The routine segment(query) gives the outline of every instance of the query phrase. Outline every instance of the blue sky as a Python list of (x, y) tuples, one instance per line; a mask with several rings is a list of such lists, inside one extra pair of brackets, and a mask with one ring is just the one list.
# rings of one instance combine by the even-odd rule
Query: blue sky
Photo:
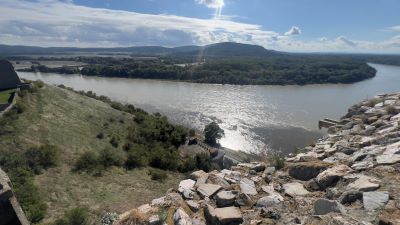
[(174, 46), (187, 45), (203, 45), (217, 42), (230, 41), (261, 45), (270, 49), (295, 52), (360, 52), (383, 53), (400, 53), (400, 1), (396, 0), (1, 0), (0, 5), (0, 43), (7, 44), (50, 46), (102, 47), (152, 45)]

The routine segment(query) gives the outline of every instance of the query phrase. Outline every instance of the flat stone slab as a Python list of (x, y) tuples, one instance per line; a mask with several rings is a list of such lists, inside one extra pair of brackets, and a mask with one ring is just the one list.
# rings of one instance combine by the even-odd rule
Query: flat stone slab
[(334, 212), (340, 213), (344, 213), (345, 211), (345, 207), (336, 201), (325, 199), (318, 199), (314, 204), (314, 214), (317, 215), (323, 215)]
[(178, 191), (182, 193), (183, 192), (186, 190), (189, 190), (193, 188), (196, 182), (197, 181), (195, 181), (191, 179), (186, 179), (188, 180), (182, 180), (179, 185)]
[(320, 173), (315, 179), (320, 187), (324, 189), (335, 184), (339, 179), (353, 171), (351, 168), (346, 165), (342, 164), (341, 164), (328, 169)]
[(246, 194), (249, 195), (257, 195), (258, 193), (256, 189), (256, 187), (254, 181), (251, 180), (246, 178), (243, 178), (240, 182), (240, 186), (241, 192)]
[(215, 198), (216, 198), (216, 202), (218, 206), (218, 207), (222, 207), (231, 206), (233, 205), (236, 199), (236, 193), (232, 191), (222, 191), (218, 193), (217, 194)]
[(284, 201), (284, 199), (276, 190), (275, 192), (274, 188), (272, 184), (267, 186), (262, 186), (262, 190), (267, 193), (268, 193), (270, 197), (271, 196), (280, 201)]
[(363, 204), (365, 209), (368, 210), (373, 210), (377, 209), (386, 205), (386, 204), (389, 200), (389, 195), (387, 192), (383, 192), (376, 191), (372, 192), (364, 192), (363, 195)]
[(360, 174), (361, 175), (349, 176), (345, 178), (352, 178), (352, 177), (356, 178), (356, 180), (348, 185), (347, 188), (349, 190), (355, 190), (365, 192), (378, 190), (377, 189), (380, 187), (379, 180), (375, 179), (375, 178)]
[(200, 184), (197, 189), (197, 190), (202, 197), (211, 197), (221, 189), (222, 189), (222, 187), (218, 185), (212, 184)]
[(235, 207), (226, 207), (224, 208), (216, 208), (214, 212), (215, 212), (215, 215), (220, 224), (223, 225), (234, 223), (240, 223), (243, 221), (242, 214), (239, 208)]
[(400, 162), (400, 154), (389, 154), (387, 155), (380, 155), (376, 157), (377, 164), (382, 165), (387, 165), (394, 164)]
[(283, 184), (283, 188), (285, 193), (286, 194), (292, 197), (299, 196), (303, 196), (309, 194), (310, 192), (305, 189), (303, 185), (303, 184), (294, 182), (296, 183), (289, 183)]
[(281, 202), (279, 199), (273, 196), (267, 196), (263, 197), (259, 199), (258, 200), (256, 204), (256, 207), (264, 208), (267, 207), (272, 207)]

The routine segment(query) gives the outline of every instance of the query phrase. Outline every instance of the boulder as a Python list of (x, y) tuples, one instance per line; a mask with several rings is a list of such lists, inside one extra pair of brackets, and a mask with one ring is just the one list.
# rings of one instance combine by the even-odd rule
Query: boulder
[(237, 193), (233, 191), (222, 191), (218, 193), (215, 198), (216, 198), (216, 202), (218, 207), (222, 207), (231, 206), (234, 204), (236, 197)]
[(303, 196), (309, 194), (309, 192), (304, 188), (303, 184), (295, 182), (293, 183), (289, 183), (283, 184), (283, 188), (285, 193), (286, 194), (292, 197), (301, 196)]
[(161, 221), (158, 215), (153, 215), (149, 217), (148, 222), (149, 225), (158, 225), (162, 222)]
[(361, 161), (353, 164), (351, 167), (353, 169), (359, 171), (368, 169), (373, 167), (374, 165), (372, 161), (370, 160), (364, 160), (366, 161)]
[(178, 208), (175, 213), (173, 217), (175, 225), (191, 225), (193, 224), (191, 219), (188, 215), (182, 208)]
[(209, 198), (213, 196), (220, 190), (222, 189), (222, 187), (218, 185), (212, 184), (202, 184), (198, 186), (197, 191), (203, 198), (205, 197), (209, 197)]
[(153, 199), (151, 203), (152, 208), (153, 207), (157, 207), (164, 206), (165, 204), (165, 197), (160, 197), (162, 198)]
[(265, 168), (266, 168), (264, 163), (258, 163), (256, 164), (251, 167), (251, 171), (252, 170), (256, 172), (260, 172), (265, 170)]
[(237, 205), (242, 207), (243, 206), (252, 206), (254, 203), (250, 196), (248, 196), (248, 195), (244, 193), (240, 193), (237, 197), (235, 203)]
[(384, 206), (389, 200), (389, 194), (386, 192), (372, 191), (374, 192), (364, 192), (363, 195), (363, 205), (366, 210), (374, 210)]
[(315, 179), (315, 181), (321, 189), (325, 189), (334, 185), (344, 176), (348, 174), (353, 171), (351, 168), (345, 165), (341, 164), (330, 168), (320, 173)]
[(270, 196), (271, 196), (280, 201), (284, 201), (284, 198), (276, 191), (275, 190), (273, 186), (273, 184), (266, 186), (262, 186), (262, 190), (268, 194)]
[(318, 176), (319, 173), (325, 170), (329, 167), (332, 166), (330, 165), (332, 164), (321, 161), (312, 161), (308, 162), (302, 162), (294, 163), (293, 165), (289, 166), (289, 171), (288, 171), (290, 176), (296, 179), (304, 181), (307, 181)]
[(256, 189), (256, 187), (254, 181), (251, 180), (246, 178), (243, 178), (240, 182), (240, 186), (241, 192), (246, 194), (249, 195), (257, 195), (258, 193)]
[(344, 213), (345, 211), (345, 207), (336, 201), (325, 199), (318, 199), (314, 204), (314, 214), (317, 215), (324, 215), (330, 213)]
[(242, 214), (239, 208), (235, 207), (226, 207), (224, 208), (216, 208), (215, 211), (215, 216), (218, 222), (222, 225), (227, 225), (239, 224), (243, 222), (243, 219)]

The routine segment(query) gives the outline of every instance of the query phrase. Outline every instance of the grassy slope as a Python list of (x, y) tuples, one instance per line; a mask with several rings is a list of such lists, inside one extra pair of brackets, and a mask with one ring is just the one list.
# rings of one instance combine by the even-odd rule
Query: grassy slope
[(15, 90), (13, 89), (10, 90), (0, 91), (0, 104), (3, 104), (8, 103), (9, 100), (11, 95)]
[[(80, 206), (88, 206), (94, 214), (100, 215), (106, 210), (121, 212), (131, 207), (145, 203), (165, 193), (168, 188), (175, 187), (182, 178), (180, 174), (170, 173), (168, 179), (162, 184), (156, 181), (152, 181), (147, 174), (147, 169), (127, 171), (119, 168), (114, 168), (106, 172), (100, 177), (94, 177), (90, 175), (76, 173), (71, 170), (76, 159), (86, 150), (99, 150), (109, 145), (109, 134), (124, 136), (124, 129), (132, 122), (132, 115), (121, 112), (110, 107), (105, 103), (56, 87), (46, 86), (37, 93), (31, 94), (23, 99), (28, 105), (27, 111), (20, 115), (18, 120), (14, 123), (15, 133), (7, 136), (3, 136), (0, 140), (0, 149), (6, 149), (25, 150), (33, 146), (47, 143), (58, 146), (62, 153), (59, 165), (35, 177), (35, 183), (39, 186), (45, 197), (48, 205), (48, 215), (45, 221), (49, 221), (60, 215), (69, 208)], [(106, 135), (102, 140), (95, 138), (100, 131)], [(106, 129), (104, 126), (105, 122), (109, 124)]]

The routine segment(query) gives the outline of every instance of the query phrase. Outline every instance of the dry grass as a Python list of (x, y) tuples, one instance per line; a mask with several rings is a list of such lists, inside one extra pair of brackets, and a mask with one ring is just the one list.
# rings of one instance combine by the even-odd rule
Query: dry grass
[[(14, 122), (13, 128), (14, 132), (10, 134), (2, 136), (0, 140), (0, 155), (2, 148), (17, 151), (24, 151), (33, 146), (38, 146), (42, 144), (49, 144), (57, 146), (60, 150), (61, 156), (59, 165), (35, 177), (35, 183), (43, 194), (48, 205), (48, 214), (43, 222), (49, 222), (60, 216), (69, 209), (79, 206), (89, 207), (92, 216), (96, 219), (106, 211), (113, 211), (121, 213), (165, 194), (168, 188), (176, 187), (179, 181), (183, 178), (181, 174), (168, 172), (168, 178), (162, 185), (157, 181), (153, 181), (148, 174), (148, 169), (142, 169), (127, 171), (121, 168), (113, 168), (107, 171), (100, 177), (72, 172), (75, 161), (85, 151), (98, 151), (110, 145), (109, 141), (112, 136), (120, 136), (123, 141), (126, 128), (132, 124), (132, 116), (112, 108), (105, 103), (56, 87), (46, 86), (38, 92), (31, 94), (19, 100), (27, 104), (27, 111), (20, 115), (19, 119)], [(104, 138), (99, 140), (96, 136), (100, 132), (104, 132)], [(122, 149), (123, 142), (118, 146)], [(124, 119), (124, 123), (117, 122)]]

